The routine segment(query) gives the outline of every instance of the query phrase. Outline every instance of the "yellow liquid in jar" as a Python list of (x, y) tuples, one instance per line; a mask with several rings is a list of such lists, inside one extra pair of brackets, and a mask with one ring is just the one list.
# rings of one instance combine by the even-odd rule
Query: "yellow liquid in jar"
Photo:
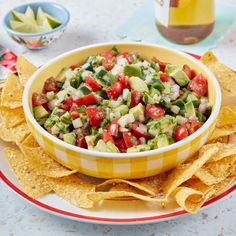
[[(214, 0), (170, 0), (168, 27), (163, 25), (157, 20), (156, 22), (158, 29), (163, 36), (172, 41), (183, 44), (189, 44), (196, 43), (207, 37), (211, 32), (213, 28), (215, 15), (214, 12)], [(160, 2), (159, 0), (155, 1)]]

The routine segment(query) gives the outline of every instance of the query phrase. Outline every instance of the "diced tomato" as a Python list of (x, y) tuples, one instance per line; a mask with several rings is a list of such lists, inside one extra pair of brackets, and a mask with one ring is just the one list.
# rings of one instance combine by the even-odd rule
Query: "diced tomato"
[(125, 142), (123, 138), (118, 138), (120, 139), (116, 139), (115, 142), (114, 140), (115, 144), (120, 151), (122, 153), (126, 153), (127, 150)]
[(179, 126), (175, 129), (174, 136), (175, 141), (179, 141), (187, 137), (188, 137), (188, 130), (185, 124), (183, 124)]
[(86, 110), (86, 114), (89, 120), (89, 122), (92, 126), (92, 127), (96, 128), (100, 125), (104, 118), (104, 114), (103, 113), (99, 108), (93, 107), (87, 107)]
[(60, 91), (59, 90), (59, 88), (57, 86), (57, 82), (55, 78), (53, 77), (51, 77), (47, 79), (44, 84), (43, 88), (43, 92), (46, 93), (51, 91), (56, 92)]
[(193, 78), (190, 82), (188, 86), (195, 94), (199, 96), (203, 96), (208, 93), (208, 82), (206, 78), (201, 74), (199, 74)]
[(10, 51), (7, 52), (3, 54), (2, 53), (2, 58), (5, 60), (10, 61), (14, 60), (12, 61), (16, 61), (17, 57), (13, 52), (8, 52)]
[(98, 91), (102, 89), (100, 85), (91, 77), (90, 76), (86, 76), (84, 79), (86, 83), (90, 86), (93, 91)]
[(83, 148), (87, 149), (87, 144), (85, 138), (80, 136), (81, 135), (77, 134), (76, 141), (77, 146)]
[(133, 146), (138, 145), (141, 143), (139, 139), (140, 138), (138, 138), (130, 132), (124, 132), (122, 133), (125, 144), (127, 148), (129, 148)]
[(118, 130), (118, 125), (117, 121), (112, 121), (110, 125), (108, 125), (108, 130), (109, 134), (113, 136), (117, 136), (118, 134), (119, 128)]
[(80, 116), (80, 114), (76, 111), (72, 111), (71, 110), (70, 115), (73, 120), (79, 118)]
[(171, 86), (172, 86), (176, 84), (175, 80), (170, 76), (168, 78), (168, 83), (169, 81)]
[(112, 70), (112, 69), (115, 65), (117, 61), (116, 57), (112, 56), (114, 57), (109, 58), (111, 57), (105, 57), (105, 58), (102, 63), (103, 67), (108, 71)]
[(166, 63), (163, 62), (154, 57), (153, 60), (159, 67), (162, 72), (164, 72), (166, 67)]
[(118, 80), (122, 85), (123, 89), (128, 88), (126, 89), (130, 89), (130, 84), (129, 83), (128, 76), (122, 75), (124, 74), (119, 74), (118, 76)]
[(92, 93), (89, 94), (81, 98), (74, 100), (74, 103), (80, 106), (85, 105), (92, 105), (97, 103), (97, 101), (95, 95)]
[(129, 64), (132, 64), (133, 63), (133, 59), (131, 55), (129, 53), (125, 52), (123, 53), (122, 53), (116, 56), (118, 57), (116, 57), (117, 59), (121, 58), (125, 58)]
[(160, 80), (163, 82), (170, 82), (171, 85), (175, 85), (176, 83), (170, 75), (169, 77), (169, 75), (164, 73), (160, 73)]
[(108, 88), (106, 90), (107, 95), (111, 98), (113, 99), (117, 99), (122, 93), (123, 89), (122, 85), (119, 81), (115, 83)]
[(106, 51), (108, 52), (104, 52), (100, 55), (106, 58), (113, 58), (114, 56), (113, 52), (111, 51)]
[(47, 104), (48, 102), (48, 100), (46, 96), (42, 94), (39, 94), (35, 92), (32, 94), (32, 103), (33, 107)]
[(202, 125), (201, 124), (197, 119), (189, 119), (186, 124), (186, 126), (188, 130), (189, 134), (191, 134), (198, 130)]
[(102, 138), (104, 142), (112, 141), (110, 142), (114, 143), (114, 140), (110, 133), (106, 130), (103, 130)]
[(131, 128), (134, 134), (139, 137), (143, 137), (149, 139), (149, 138), (153, 138), (154, 137), (150, 134), (146, 132), (148, 131), (144, 129), (147, 127), (143, 124), (139, 122), (136, 122), (132, 124)]
[(61, 108), (67, 111), (70, 111), (73, 103), (73, 101), (72, 97), (70, 97), (66, 99), (58, 106)]
[(150, 118), (155, 119), (159, 118), (165, 115), (165, 111), (163, 107), (161, 105), (157, 104), (147, 104), (145, 111), (146, 115)]
[(74, 70), (79, 67), (79, 66), (75, 64), (73, 65), (72, 65), (68, 68), (72, 68), (70, 69)]
[(186, 74), (191, 81), (196, 75), (195, 71), (191, 69), (188, 65), (185, 64), (183, 67), (183, 70)]
[(163, 82), (168, 82), (170, 76), (169, 75), (164, 73), (160, 73), (160, 80)]
[(143, 97), (143, 93), (139, 91), (135, 90), (134, 89), (131, 93), (131, 99), (130, 103), (129, 108), (131, 108), (137, 105), (141, 102)]
[(181, 98), (184, 94), (184, 91), (183, 90), (179, 90), (179, 95)]
[(75, 111), (76, 109), (77, 107), (78, 109), (78, 105), (75, 103), (74, 102), (74, 101), (73, 101), (70, 111), (71, 112)]

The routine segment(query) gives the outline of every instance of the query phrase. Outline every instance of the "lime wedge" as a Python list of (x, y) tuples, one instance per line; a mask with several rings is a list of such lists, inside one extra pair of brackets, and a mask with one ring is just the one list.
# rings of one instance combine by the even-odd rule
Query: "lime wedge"
[(37, 24), (44, 27), (45, 28), (47, 28), (47, 30), (51, 30), (52, 28), (48, 21), (48, 19), (45, 14), (39, 6), (37, 13)]
[(13, 20), (10, 20), (10, 25), (12, 29), (18, 32), (27, 33), (38, 33), (48, 31), (48, 29), (42, 26), (39, 26), (34, 24), (21, 22)]
[(34, 12), (30, 6), (28, 6), (26, 12), (25, 11), (25, 16), (31, 19), (31, 20), (37, 22), (35, 20), (35, 16)]
[(46, 13), (44, 13), (47, 18), (48, 21), (52, 28), (56, 28), (57, 27), (62, 24), (61, 23), (59, 20), (52, 16)]
[(34, 18), (33, 19), (29, 17), (22, 13), (16, 12), (18, 11), (13, 10), (12, 13), (13, 19), (17, 21), (19, 21), (25, 23), (32, 24), (36, 24), (36, 22)]

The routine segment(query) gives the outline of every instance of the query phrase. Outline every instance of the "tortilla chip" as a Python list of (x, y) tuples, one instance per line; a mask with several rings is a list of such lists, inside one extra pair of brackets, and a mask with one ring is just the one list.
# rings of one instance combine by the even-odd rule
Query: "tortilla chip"
[(231, 144), (236, 144), (236, 134), (232, 134), (234, 135), (230, 135), (228, 139), (228, 143)]
[(0, 126), (0, 139), (1, 139), (7, 142), (13, 142), (17, 143), (22, 141), (26, 136), (30, 134), (30, 132), (29, 130), (26, 122), (24, 122), (15, 127), (11, 128), (9, 128), (5, 127), (3, 123)]
[(33, 198), (37, 198), (43, 196), (48, 193), (51, 192), (51, 188), (48, 184), (47, 179), (46, 177), (37, 175), (34, 168), (29, 161), (18, 149), (10, 148), (6, 148), (4, 151), (5, 155), (6, 155), (11, 168), (14, 173), (16, 177), (19, 181), (23, 188), (25, 193), (29, 195), (29, 196)]
[(151, 191), (155, 193), (155, 196), (162, 197), (163, 195), (163, 186), (164, 180), (165, 182), (167, 178), (167, 174), (166, 172), (158, 175), (157, 175), (145, 178), (135, 180), (136, 182), (144, 188), (149, 189), (147, 190)]
[(110, 192), (100, 192), (90, 193), (88, 194), (88, 198), (95, 203), (98, 202), (108, 199), (119, 199), (124, 198), (131, 197), (138, 200), (143, 200), (143, 201), (161, 203), (166, 203), (166, 199), (160, 199), (147, 196), (141, 195), (136, 193), (124, 191), (114, 191)]
[(212, 52), (208, 51), (202, 56), (201, 60), (213, 73), (216, 77), (220, 85), (223, 97), (230, 96), (235, 96), (236, 94), (236, 74), (234, 71), (227, 67), (223, 64), (219, 62)]
[(236, 144), (228, 144), (218, 143), (213, 144), (219, 148), (219, 151), (214, 155), (213, 155), (209, 161), (209, 162), (213, 161), (217, 161), (222, 159), (223, 158), (228, 156), (235, 155), (236, 153)]
[(219, 114), (216, 126), (219, 127), (223, 127), (229, 125), (236, 124), (236, 112), (234, 110), (227, 106), (223, 107), (222, 107)]
[(23, 55), (19, 55), (17, 59), (17, 69), (19, 76), (20, 82), (22, 86), (25, 86), (26, 83), (31, 76), (35, 73), (38, 68), (34, 65), (29, 62)]
[(0, 107), (0, 111), (3, 123), (4, 123), (4, 126), (8, 127), (6, 128), (11, 128), (16, 126), (24, 122), (25, 122), (25, 118), (23, 109), (21, 107), (13, 109), (11, 109), (7, 107)]
[(22, 106), (22, 102), (23, 88), (19, 81), (19, 79), (15, 74), (9, 73), (4, 87), (2, 91), (1, 98), (1, 106), (3, 106), (8, 107), (12, 109), (17, 108)]
[(29, 135), (23, 140), (22, 145), (26, 147), (30, 147), (32, 148), (39, 147), (39, 145), (36, 140), (31, 133), (30, 135)]
[(49, 183), (54, 192), (58, 195), (72, 204), (78, 207), (87, 208), (92, 208), (93, 206), (93, 201), (92, 201), (88, 198), (88, 194), (94, 192), (95, 192), (95, 185), (79, 177), (79, 176), (75, 174), (73, 175), (67, 176), (59, 178), (49, 178)]
[(178, 204), (181, 207), (188, 212), (193, 214), (197, 213), (197, 212), (204, 203), (205, 199), (204, 198), (204, 194), (200, 191), (191, 188), (185, 187), (178, 187), (174, 192), (174, 194), (173, 195), (175, 200)]
[(189, 162), (181, 164), (174, 169), (169, 175), (164, 183), (163, 187), (163, 191), (166, 199), (167, 197), (178, 187), (183, 183), (191, 178), (196, 172), (199, 169), (215, 154), (217, 153), (219, 149), (216, 145), (212, 144), (209, 144), (202, 147), (199, 152), (199, 156), (196, 158), (191, 159)]
[(232, 171), (234, 165), (236, 165), (236, 155), (232, 155), (234, 156), (228, 156), (220, 160), (215, 162), (207, 163), (195, 173), (195, 176), (200, 179), (203, 183), (207, 185), (211, 185), (216, 184), (221, 182), (226, 178), (231, 175), (231, 169)]
[[(127, 188), (127, 185), (133, 187), (135, 189), (141, 191), (139, 192), (143, 192), (143, 194), (151, 196), (155, 196), (156, 194), (152, 191), (147, 188), (144, 187), (138, 183), (135, 182), (122, 179), (109, 179), (96, 186), (96, 191), (109, 191), (113, 186), (118, 184), (120, 187), (123, 186), (125, 188)], [(119, 185), (119, 184), (123, 183), (123, 185)], [(121, 191), (122, 188), (120, 188)], [(124, 190), (126, 189), (122, 189)]]
[(9, 128), (5, 127), (5, 126), (2, 122), (0, 125), (0, 139), (6, 142), (14, 142), (14, 137), (13, 139), (12, 134)]
[(75, 173), (79, 171), (75, 170), (70, 170), (60, 164), (52, 159), (41, 147), (37, 147), (33, 148), (25, 146), (23, 144), (18, 145), (24, 154), (29, 160), (32, 166), (33, 167), (34, 167), (37, 174), (49, 177), (57, 178), (74, 174)]
[(212, 134), (208, 140), (207, 142), (209, 143), (210, 142), (216, 142), (214, 141), (218, 139), (218, 138), (234, 134), (235, 132), (236, 134), (236, 125), (227, 125), (229, 126), (219, 127), (221, 128), (217, 127), (215, 128)]
[(222, 191), (228, 187), (235, 181), (236, 177), (234, 176), (229, 176), (229, 177), (224, 180), (224, 181), (219, 183), (215, 185), (214, 186), (214, 192), (213, 196), (215, 196), (219, 195)]

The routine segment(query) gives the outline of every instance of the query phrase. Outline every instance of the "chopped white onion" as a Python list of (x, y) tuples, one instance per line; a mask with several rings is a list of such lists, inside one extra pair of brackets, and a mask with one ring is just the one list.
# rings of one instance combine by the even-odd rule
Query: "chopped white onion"
[(80, 118), (78, 118), (74, 120), (73, 119), (72, 123), (75, 129), (78, 128), (79, 128), (83, 126), (83, 124)]
[(125, 88), (123, 91), (122, 96), (124, 100), (127, 100), (128, 98), (129, 93), (129, 89)]
[(205, 103), (201, 103), (199, 106), (198, 111), (203, 114), (206, 110), (207, 108), (207, 104)]

